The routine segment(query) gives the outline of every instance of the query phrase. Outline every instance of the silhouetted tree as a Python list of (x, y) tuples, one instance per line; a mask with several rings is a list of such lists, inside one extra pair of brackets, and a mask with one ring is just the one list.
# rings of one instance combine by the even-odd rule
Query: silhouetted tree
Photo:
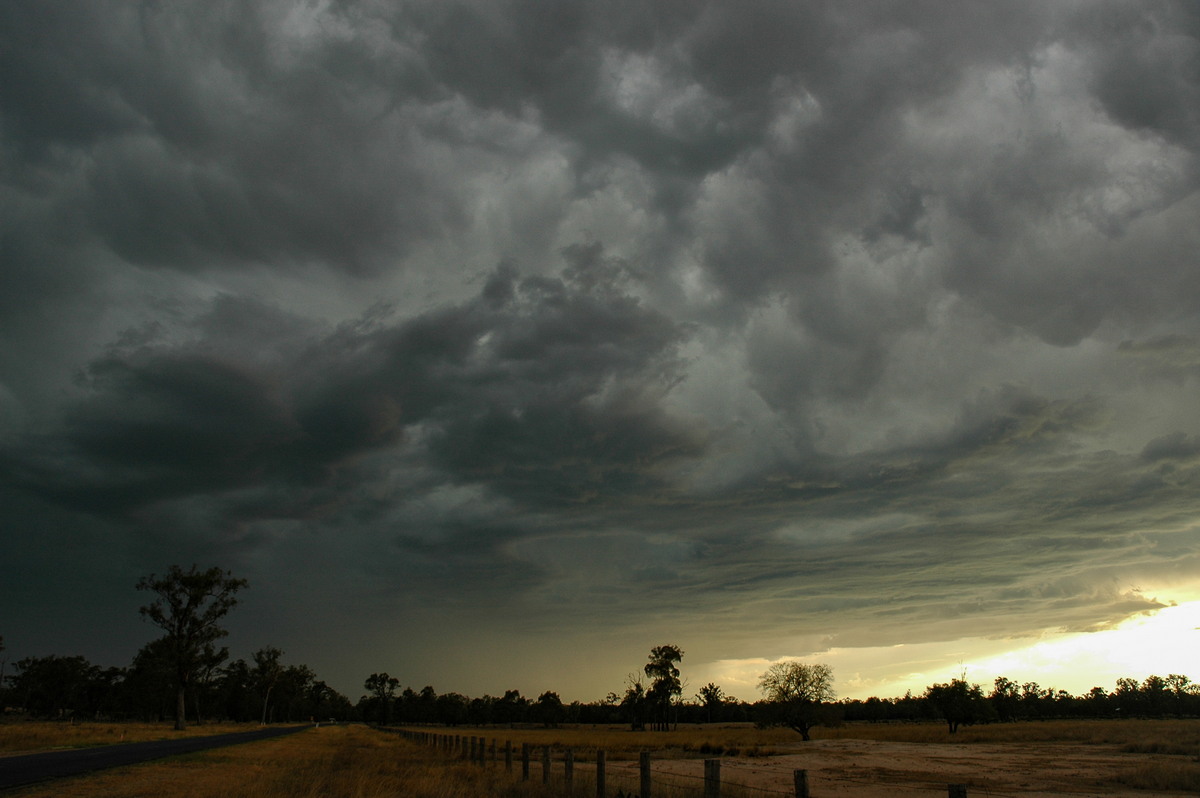
[(231, 574), (216, 567), (200, 572), (194, 564), (188, 572), (173, 564), (163, 578), (153, 574), (138, 581), (136, 589), (151, 591), (158, 598), (140, 609), (141, 614), (166, 632), (167, 652), (173, 668), (177, 691), (175, 729), (182, 730), (186, 727), (185, 712), (186, 694), (203, 662), (206, 647), (228, 633), (217, 624), (237, 603), (235, 593), (248, 585), (245, 580), (233, 578)]
[(364, 688), (370, 692), (377, 705), (376, 709), (380, 723), (385, 725), (390, 722), (391, 710), (396, 690), (400, 681), (395, 677), (391, 677), (387, 672), (371, 674), (364, 682)]
[(486, 695), (478, 698), (471, 699), (468, 709), (468, 722), (473, 725), (478, 726), (484, 726), (489, 725), (494, 722), (494, 710), (497, 703), (498, 699), (492, 696)]
[(1020, 686), (1015, 682), (1003, 676), (994, 679), (994, 688), (988, 699), (991, 703), (998, 718), (1002, 721), (1012, 721), (1016, 720), (1020, 704)]
[(644, 730), (648, 702), (646, 690), (640, 679), (631, 674), (628, 678), (626, 691), (620, 702), (620, 706), (630, 724), (631, 730), (636, 731)]
[(1165, 679), (1165, 683), (1172, 695), (1172, 710), (1175, 715), (1182, 716), (1188, 713), (1189, 699), (1194, 698), (1200, 694), (1197, 685), (1193, 684), (1188, 676), (1179, 674), (1169, 674)]
[(696, 697), (700, 702), (706, 711), (706, 721), (711, 723), (714, 718), (714, 710), (718, 710), (722, 705), (725, 699), (722, 689), (715, 684), (710, 682), (702, 687)]
[(539, 696), (536, 703), (537, 715), (545, 727), (557, 727), (561, 721), (564, 713), (564, 707), (560, 697), (556, 692), (546, 691)]
[(218, 678), (218, 687), (225, 716), (239, 722), (246, 722), (260, 716), (261, 702), (256, 686), (252, 670), (245, 660), (240, 658), (223, 667)]
[(308, 714), (319, 721), (330, 719), (340, 720), (349, 717), (352, 709), (350, 702), (346, 697), (327, 685), (324, 681), (316, 680), (314, 674), (308, 685), (306, 691), (310, 709)]
[(422, 688), (417, 697), (417, 708), (420, 722), (431, 723), (438, 721), (437, 706), (437, 702), (438, 696), (434, 688), (430, 684)]
[(934, 684), (926, 689), (925, 698), (932, 708), (947, 722), (950, 733), (955, 733), (962, 724), (969, 725), (987, 720), (991, 714), (991, 708), (984, 696), (979, 685), (969, 685), (964, 679), (954, 679), (947, 684)]
[(518, 690), (505, 690), (504, 695), (496, 700), (493, 707), (493, 716), (496, 722), (500, 724), (512, 725), (525, 721), (529, 701), (523, 697)]
[(205, 645), (198, 658), (192, 688), (192, 696), (196, 720), (198, 724), (203, 722), (202, 711), (202, 695), (206, 703), (215, 687), (221, 664), (228, 660), (229, 652), (225, 646), (218, 649), (210, 642)]
[(283, 671), (281, 660), (283, 653), (280, 649), (273, 647), (266, 647), (253, 653), (252, 658), (255, 664), (252, 674), (256, 687), (262, 697), (262, 707), (260, 723), (264, 725), (268, 722), (268, 715), (270, 704), (271, 694), (278, 683)]
[(644, 672), (652, 681), (646, 693), (647, 702), (655, 717), (654, 728), (663, 731), (668, 730), (670, 722), (670, 710), (673, 698), (683, 693), (680, 678), (680, 670), (675, 665), (681, 661), (684, 652), (676, 645), (662, 645), (652, 649), (647, 663), (644, 667)]
[(113, 691), (120, 672), (111, 674), (92, 664), (85, 657), (48, 655), (44, 657), (28, 657), (15, 662), (16, 673), (12, 678), (12, 695), (15, 701), (33, 716), (67, 718), (79, 714), (94, 715), (104, 706), (111, 703), (107, 694)]
[(834, 699), (832, 668), (824, 663), (807, 664), (797, 661), (787, 661), (774, 664), (762, 675), (758, 687), (765, 693), (768, 704), (767, 717), (760, 720), (760, 725), (783, 725), (801, 734), (803, 741), (811, 740), (811, 729), (827, 718), (822, 705)]
[(1110, 698), (1118, 713), (1123, 717), (1134, 717), (1141, 714), (1141, 697), (1139, 685), (1135, 678), (1123, 677), (1116, 680), (1115, 689)]
[(307, 665), (285, 665), (279, 673), (273, 693), (270, 718), (274, 721), (292, 722), (302, 720), (314, 720), (320, 717), (328, 717), (318, 712), (318, 708), (310, 692), (317, 676)]
[(448, 726), (457, 726), (465, 722), (468, 714), (469, 700), (462, 694), (452, 692), (439, 695), (436, 700), (436, 707), (438, 722)]
[(1028, 719), (1044, 717), (1046, 709), (1046, 699), (1048, 691), (1044, 689), (1036, 682), (1027, 682), (1021, 685), (1021, 698), (1020, 702), (1022, 718)]

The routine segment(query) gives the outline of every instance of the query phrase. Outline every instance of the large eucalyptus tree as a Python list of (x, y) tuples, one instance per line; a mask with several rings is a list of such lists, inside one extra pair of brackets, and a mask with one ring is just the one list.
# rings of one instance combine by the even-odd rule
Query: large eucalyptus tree
[(201, 669), (206, 666), (206, 652), (211, 652), (213, 643), (228, 633), (219, 623), (237, 603), (236, 593), (248, 585), (246, 580), (233, 577), (231, 573), (216, 567), (201, 571), (194, 565), (187, 571), (173, 564), (164, 576), (150, 575), (139, 580), (136, 589), (150, 591), (156, 596), (151, 603), (140, 608), (140, 614), (165, 631), (166, 652), (171, 664), (177, 692), (175, 730), (185, 729), (185, 695)]

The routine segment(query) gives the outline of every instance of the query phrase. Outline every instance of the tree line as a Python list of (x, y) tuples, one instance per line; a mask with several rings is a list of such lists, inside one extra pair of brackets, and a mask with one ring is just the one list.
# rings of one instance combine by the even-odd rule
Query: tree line
[[(512, 689), (499, 696), (470, 697), (456, 692), (438, 694), (432, 686), (399, 688), (399, 680), (384, 673), (371, 675), (364, 686), (380, 688), (355, 705), (361, 719), (386, 725), (507, 726), (577, 724), (625, 724), (632, 730), (673, 728), (680, 724), (748, 722), (761, 726), (788, 726), (807, 740), (815, 726), (855, 722), (946, 722), (950, 732), (969, 724), (1057, 719), (1200, 717), (1200, 687), (1184, 675), (1151, 676), (1140, 682), (1130, 678), (1118, 679), (1113, 691), (1096, 686), (1082, 696), (1028, 682), (1019, 684), (1008, 678), (997, 678), (991, 692), (961, 679), (928, 686), (924, 692), (898, 698), (835, 699), (832, 668), (825, 664), (787, 661), (770, 666), (758, 685), (763, 697), (749, 702), (726, 694), (720, 686), (708, 682), (691, 699), (684, 699), (677, 666), (670, 669), (667, 684), (656, 687), (636, 674), (629, 677), (624, 692), (611, 692), (601, 701), (564, 703), (557, 693), (548, 691), (532, 699)], [(668, 694), (671, 684), (676, 688), (669, 703), (654, 697)], [(660, 666), (657, 647), (651, 655), (652, 670)]]
[(249, 659), (230, 659), (229, 649), (216, 643), (228, 633), (219, 623), (237, 605), (237, 594), (247, 583), (218, 568), (185, 570), (174, 565), (162, 576), (152, 574), (138, 581), (136, 588), (151, 594), (151, 601), (140, 608), (141, 615), (165, 634), (145, 644), (126, 667), (99, 667), (81, 656), (26, 657), (13, 663), (15, 672), (7, 676), (0, 669), (0, 705), (38, 718), (173, 721), (179, 730), (190, 720), (272, 721), (299, 721), (317, 718), (350, 718), (355, 710), (350, 701), (323, 681), (306, 665), (284, 663), (282, 650), (269, 646), (254, 652)]
[(846, 722), (945, 721), (951, 734), (964, 724), (1055, 718), (1200, 717), (1200, 687), (1182, 674), (1118, 679), (1112, 692), (1096, 686), (1083, 695), (999, 677), (988, 692), (963, 678), (932, 684), (921, 694), (896, 698), (836, 699), (832, 670), (826, 664), (785, 661), (770, 666), (758, 682), (763, 698), (749, 703), (726, 694), (719, 685), (708, 683), (686, 701), (680, 667), (685, 652), (674, 643), (653, 647), (641, 669), (627, 676), (623, 692), (611, 691), (602, 701), (565, 703), (551, 690), (529, 699), (516, 690), (474, 698), (455, 692), (438, 694), (432, 686), (400, 689), (400, 680), (383, 671), (370, 674), (363, 682), (364, 694), (354, 703), (324, 682), (306, 665), (285, 663), (283, 651), (268, 645), (245, 659), (231, 660), (227, 647), (216, 645), (227, 634), (220, 622), (237, 605), (237, 595), (248, 583), (218, 568), (185, 570), (173, 565), (166, 574), (145, 576), (135, 586), (152, 597), (139, 613), (165, 634), (143, 645), (127, 667), (99, 667), (78, 656), (29, 657), (16, 661), (11, 675), (0, 636), (0, 706), (40, 718), (172, 720), (180, 730), (190, 720), (293, 722), (328, 719), (369, 721), (382, 724), (495, 726), (625, 723), (633, 730), (669, 730), (681, 723), (752, 722), (760, 726), (787, 726), (808, 740), (813, 726)]

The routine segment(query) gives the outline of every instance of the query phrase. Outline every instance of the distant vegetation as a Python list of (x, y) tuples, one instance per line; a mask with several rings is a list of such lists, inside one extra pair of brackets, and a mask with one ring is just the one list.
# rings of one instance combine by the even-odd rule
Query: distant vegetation
[(628, 676), (623, 693), (613, 692), (598, 701), (565, 703), (550, 689), (530, 700), (516, 690), (473, 698), (456, 692), (438, 694), (432, 686), (399, 688), (403, 681), (382, 671), (364, 677), (364, 694), (355, 702), (333, 689), (304, 664), (288, 664), (281, 650), (267, 645), (245, 659), (230, 660), (228, 649), (214, 644), (225, 633), (217, 623), (235, 606), (234, 594), (247, 584), (218, 569), (184, 571), (174, 565), (164, 577), (149, 576), (137, 584), (157, 597), (141, 613), (168, 634), (145, 644), (127, 667), (99, 667), (81, 656), (27, 657), (9, 664), (0, 636), (0, 703), (6, 716), (67, 720), (110, 720), (173, 721), (181, 729), (185, 722), (301, 722), (315, 719), (362, 720), (388, 725), (498, 726), (580, 724), (627, 724), (632, 729), (668, 730), (683, 724), (743, 722), (791, 727), (805, 737), (815, 725), (835, 726), (844, 722), (944, 721), (951, 733), (973, 724), (1047, 719), (1200, 717), (1200, 687), (1182, 674), (1119, 679), (1111, 691), (1097, 685), (1083, 695), (1001, 677), (988, 689), (957, 678), (902, 697), (834, 700), (832, 670), (820, 663), (779, 662), (763, 674), (760, 687), (766, 698), (751, 702), (727, 695), (718, 684), (706, 683), (692, 699), (684, 699), (680, 667), (684, 651), (674, 644), (654, 647), (640, 673)]

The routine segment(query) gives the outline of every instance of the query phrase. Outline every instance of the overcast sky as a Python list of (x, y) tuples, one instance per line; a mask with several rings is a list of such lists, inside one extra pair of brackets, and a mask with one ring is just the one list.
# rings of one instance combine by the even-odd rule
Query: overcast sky
[(0, 0), (0, 626), (9, 656), (82, 653), (100, 664), (125, 664), (156, 632), (138, 617), (137, 578), (175, 564), (218, 565), (251, 582), (229, 624), (235, 656), (273, 644), (355, 699), (367, 674), (384, 669), (407, 685), (490, 695), (512, 688), (590, 701), (618, 689), (656, 644), (679, 644), (694, 689), (724, 662), (840, 654), (834, 676), (864, 693), (914, 665), (884, 658), (859, 674), (852, 652), (905, 644), (957, 667), (964, 639), (989, 638), (992, 653), (1054, 634), (1102, 629), (1200, 593), (1200, 161), (1200, 6), (1190, 2), (506, 2), (160, 2)]

